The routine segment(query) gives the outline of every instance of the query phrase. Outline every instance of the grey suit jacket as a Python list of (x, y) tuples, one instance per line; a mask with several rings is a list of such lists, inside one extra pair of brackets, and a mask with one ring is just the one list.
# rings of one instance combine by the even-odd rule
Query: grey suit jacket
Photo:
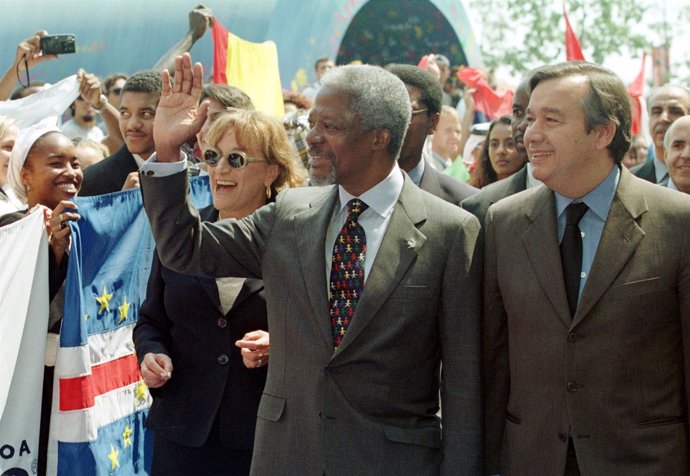
[(688, 414), (690, 371), (690, 197), (639, 180), (624, 168), (576, 314), (571, 320), (566, 297), (558, 245), (554, 194), (544, 186), (503, 199), (488, 210), (485, 237), (484, 342), (487, 407), (487, 472), (508, 475), (563, 474), (569, 437), (573, 440), (582, 475), (687, 475), (689, 471)]
[(511, 176), (483, 187), (478, 193), (464, 200), (461, 204), (462, 207), (477, 217), (483, 226), (485, 217), (488, 210), (491, 205), (506, 197), (520, 192), (526, 190), (527, 178), (527, 166), (524, 167)]
[[(337, 187), (313, 187), (283, 191), (273, 203), (240, 221), (226, 220), (215, 223), (201, 223), (195, 210), (185, 202), (186, 172), (163, 178), (141, 177), (145, 205), (163, 264), (182, 273), (213, 276), (229, 275), (264, 278), (271, 338), (271, 358), (267, 381), (258, 412), (252, 473), (256, 475), (291, 474), (307, 475), (398, 474), (406, 475), (479, 474), (482, 464), (482, 414), (480, 364), (479, 293), (478, 222), (472, 215), (418, 189), (407, 177), (343, 344), (334, 352), (328, 315), (325, 251), (325, 233), (338, 198)], [(438, 420), (439, 366), (443, 363), (442, 385), (443, 425)]]
[(420, 183), (420, 188), (446, 201), (459, 206), (462, 201), (475, 194), (479, 191), (478, 189), (438, 171), (427, 161), (422, 176)]

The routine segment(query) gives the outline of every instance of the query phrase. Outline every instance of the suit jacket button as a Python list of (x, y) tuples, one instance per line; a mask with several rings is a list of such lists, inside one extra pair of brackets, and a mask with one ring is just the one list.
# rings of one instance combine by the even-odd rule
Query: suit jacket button
[(217, 326), (222, 329), (227, 327), (227, 321), (226, 319), (221, 317), (217, 321)]
[(568, 342), (572, 343), (576, 341), (577, 339), (577, 338), (576, 334), (571, 332), (571, 333), (568, 334), (567, 338)]
[(567, 390), (572, 393), (575, 393), (577, 390), (578, 386), (576, 383), (572, 382), (567, 382)]
[(218, 363), (221, 365), (226, 365), (229, 361), (229, 357), (225, 354), (221, 354), (217, 359)]
[(567, 435), (565, 433), (561, 432), (559, 432), (558, 436), (561, 441), (563, 442), (567, 441)]
[(151, 170), (147, 170), (146, 173), (147, 176), (153, 176), (155, 172)]

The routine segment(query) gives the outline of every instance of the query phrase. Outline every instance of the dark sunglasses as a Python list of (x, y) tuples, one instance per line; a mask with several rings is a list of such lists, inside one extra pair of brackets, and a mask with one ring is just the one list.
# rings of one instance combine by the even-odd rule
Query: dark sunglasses
[[(264, 158), (249, 157), (244, 151), (232, 151), (224, 158), (226, 158), (230, 166), (236, 169), (241, 169), (247, 166), (251, 162), (262, 162), (268, 160)], [(204, 153), (204, 162), (210, 166), (216, 166), (223, 157), (220, 151), (209, 145)]]

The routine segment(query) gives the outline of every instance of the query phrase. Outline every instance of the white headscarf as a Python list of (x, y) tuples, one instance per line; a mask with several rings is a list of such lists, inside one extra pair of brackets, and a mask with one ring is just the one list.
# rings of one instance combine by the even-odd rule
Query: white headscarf
[(55, 118), (53, 117), (44, 120), (34, 125), (20, 129), (17, 135), (8, 166), (8, 181), (18, 199), (23, 203), (27, 203), (28, 200), (26, 188), (21, 179), (21, 171), (27, 158), (29, 152), (37, 140), (46, 134), (52, 132), (61, 132), (57, 126)]

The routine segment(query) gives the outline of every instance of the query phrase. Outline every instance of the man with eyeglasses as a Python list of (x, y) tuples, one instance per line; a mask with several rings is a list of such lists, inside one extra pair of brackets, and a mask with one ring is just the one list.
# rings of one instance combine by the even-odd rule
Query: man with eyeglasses
[(402, 80), (405, 85), (409, 95), (412, 107), (411, 121), (406, 134), (398, 162), (399, 167), (406, 172), (414, 183), (422, 189), (446, 201), (459, 206), (461, 201), (479, 191), (475, 188), (441, 173), (431, 165), (429, 148), (425, 147), (427, 137), (433, 134), (439, 121), (441, 106), (441, 87), (432, 75), (414, 65), (392, 64), (385, 68)]

